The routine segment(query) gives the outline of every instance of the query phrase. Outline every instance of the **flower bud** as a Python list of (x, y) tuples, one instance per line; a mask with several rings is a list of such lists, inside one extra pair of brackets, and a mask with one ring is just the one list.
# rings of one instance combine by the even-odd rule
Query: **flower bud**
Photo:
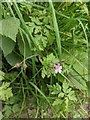
[(7, 12), (7, 16), (11, 15), (9, 14), (11, 13)]
[(18, 68), (20, 67), (20, 63), (16, 63), (15, 65), (17, 69)]
[(27, 65), (28, 64), (23, 64), (24, 71), (25, 69), (26, 71)]

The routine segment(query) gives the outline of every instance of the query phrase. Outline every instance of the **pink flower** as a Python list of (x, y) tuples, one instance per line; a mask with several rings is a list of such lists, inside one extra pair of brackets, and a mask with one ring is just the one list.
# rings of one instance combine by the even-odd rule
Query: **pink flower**
[(61, 64), (59, 64), (55, 66), (54, 71), (56, 73), (61, 73), (62, 71), (62, 66), (59, 65)]

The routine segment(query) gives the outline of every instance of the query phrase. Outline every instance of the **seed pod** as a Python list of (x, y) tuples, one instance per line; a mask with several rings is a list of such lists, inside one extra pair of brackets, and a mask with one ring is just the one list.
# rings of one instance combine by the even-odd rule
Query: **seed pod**
[(23, 64), (24, 71), (25, 69), (26, 71), (27, 65), (28, 64)]
[(16, 68), (18, 68), (20, 67), (20, 63), (16, 63), (15, 67), (16, 65)]

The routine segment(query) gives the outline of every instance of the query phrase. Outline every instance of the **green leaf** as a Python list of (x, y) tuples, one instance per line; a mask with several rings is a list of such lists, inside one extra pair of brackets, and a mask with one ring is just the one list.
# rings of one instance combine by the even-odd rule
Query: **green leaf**
[(70, 91), (70, 93), (68, 95), (69, 100), (74, 100), (72, 101), (76, 100), (76, 99), (74, 91)]
[[(0, 4), (0, 19), (2, 19), (2, 4)], [(1, 27), (1, 26), (0, 25), (0, 27)]]
[(3, 116), (4, 117), (1, 111), (0, 112), (0, 120), (2, 120)]
[(55, 106), (59, 105), (63, 103), (63, 100), (59, 99), (56, 99), (53, 103), (52, 105)]
[(5, 73), (0, 70), (0, 80), (1, 82), (4, 78)]
[(51, 94), (57, 95), (58, 94), (61, 92), (61, 87), (57, 82), (56, 85), (51, 86), (53, 85), (48, 85), (49, 89), (51, 92)]
[[(87, 66), (85, 66), (85, 68), (80, 65), (81, 64), (75, 63), (74, 62), (73, 67), (80, 75), (88, 74), (88, 70), (86, 70)], [(83, 61), (89, 61), (87, 59)], [(84, 65), (84, 64), (83, 63), (83, 65)]]
[(34, 18), (36, 17), (30, 17), (33, 23), (34, 21), (37, 25), (41, 25), (43, 23), (39, 21), (38, 17)]
[(68, 109), (68, 103), (69, 101), (67, 97), (66, 96), (65, 101), (66, 106), (65, 107), (67, 111)]
[(51, 8), (52, 16), (53, 23), (55, 32), (57, 45), (59, 57), (60, 60), (61, 58), (61, 52), (62, 54), (61, 49), (61, 38), (59, 33), (59, 29), (56, 16), (54, 7), (52, 1), (53, 0), (49, 0), (49, 4)]
[(7, 104), (13, 105), (14, 104), (18, 102), (20, 100), (17, 98), (21, 97), (19, 95), (15, 95), (11, 97), (9, 97), (11, 98), (7, 100)]
[(18, 71), (11, 71), (13, 72), (6, 73), (5, 76), (5, 80), (13, 81), (11, 80), (15, 79), (16, 76), (18, 76)]
[(20, 63), (22, 61), (21, 57), (17, 54), (13, 52), (10, 53), (10, 54), (6, 56), (6, 59), (9, 64), (13, 66), (17, 63)]
[(15, 114), (16, 113), (20, 111), (19, 105), (18, 104), (14, 104), (12, 108), (12, 110)]
[(59, 61), (53, 54), (53, 53), (50, 54), (46, 56), (48, 57), (43, 57), (42, 65), (43, 65), (42, 73), (42, 77), (45, 77), (47, 74), (47, 77), (51, 77), (50, 76), (53, 72), (53, 68), (52, 70), (53, 65), (59, 62)]
[(45, 79), (45, 75), (47, 75), (47, 73), (44, 67), (43, 67), (41, 75), (43, 79), (44, 77)]
[(12, 17), (11, 17), (7, 19), (0, 20), (0, 34), (10, 38), (15, 42), (16, 42), (16, 36), (18, 32), (18, 29), (20, 25), (20, 23), (19, 19)]
[(5, 117), (9, 117), (12, 113), (12, 109), (11, 106), (5, 105), (3, 109), (3, 110)]
[(7, 37), (3, 36), (0, 35), (0, 40), (1, 38), (0, 42), (0, 46), (3, 51), (4, 55), (5, 58), (8, 54), (10, 54), (11, 53), (15, 46), (15, 42), (13, 41), (11, 41), (13, 40)]
[(28, 22), (29, 27), (27, 26), (29, 30), (29, 32), (33, 33), (33, 31), (35, 27), (35, 23), (31, 22)]
[(68, 89), (69, 86), (67, 82), (65, 81), (64, 80), (63, 87), (63, 91), (66, 93)]
[(44, 97), (49, 104), (50, 106), (51, 104), (49, 100), (43, 93), (33, 82), (29, 82), (35, 89), (36, 90), (43, 96), (43, 99)]
[(0, 100), (4, 100), (3, 101), (7, 100), (11, 97), (13, 96), (12, 91), (13, 90), (9, 87), (10, 83), (6, 82), (3, 82), (0, 88)]
[(73, 88), (68, 88), (66, 92), (64, 93), (70, 93), (72, 89)]
[(64, 97), (64, 93), (62, 92), (58, 94), (58, 97), (62, 97), (60, 98)]
[[(28, 42), (26, 38), (24, 40), (24, 42), (23, 42), (22, 38), (18, 35), (18, 36), (17, 40), (20, 53), (24, 56), (24, 49), (25, 49), (25, 53), (25, 57), (29, 57), (31, 54), (31, 48), (29, 46)], [(24, 44), (25, 42), (25, 47), (26, 48), (24, 48)]]
[(41, 51), (44, 50), (45, 46), (46, 48), (47, 42), (47, 38), (45, 36), (41, 35), (35, 35), (34, 40), (37, 47), (38, 45), (38, 49)]

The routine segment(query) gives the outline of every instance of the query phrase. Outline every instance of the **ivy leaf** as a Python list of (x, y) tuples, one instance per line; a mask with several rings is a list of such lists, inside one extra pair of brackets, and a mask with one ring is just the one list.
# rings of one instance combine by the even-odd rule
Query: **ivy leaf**
[(0, 42), (0, 46), (3, 51), (4, 55), (5, 58), (8, 54), (10, 54), (11, 53), (15, 46), (15, 42), (13, 41), (11, 41), (13, 40), (7, 37), (3, 36), (0, 35), (0, 40), (1, 38)]
[[(0, 20), (0, 34), (10, 38), (15, 42), (16, 42), (16, 36), (18, 32), (18, 29), (20, 25), (20, 23), (19, 19), (12, 17), (11, 17), (7, 19)], [(7, 45), (7, 44), (6, 43), (6, 45)]]

